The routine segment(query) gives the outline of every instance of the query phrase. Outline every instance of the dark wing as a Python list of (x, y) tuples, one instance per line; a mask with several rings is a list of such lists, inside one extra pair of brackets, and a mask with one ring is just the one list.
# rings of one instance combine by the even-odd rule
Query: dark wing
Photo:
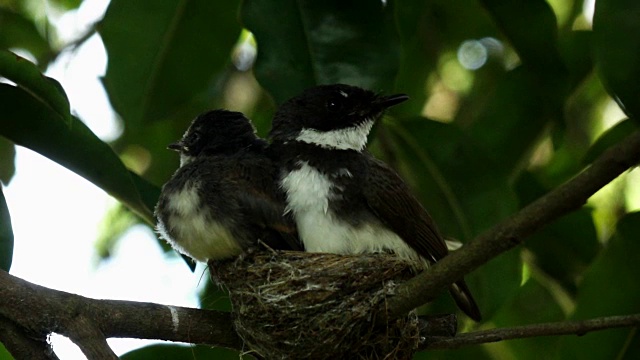
[(363, 187), (363, 193), (370, 210), (388, 227), (399, 236), (420, 255), (429, 261), (434, 262), (439, 260), (448, 254), (448, 250), (444, 241), (430, 215), (413, 195), (406, 184), (395, 171), (382, 162), (370, 156), (367, 156), (368, 170)]
[(237, 182), (240, 191), (237, 198), (240, 207), (247, 217), (266, 230), (264, 241), (269, 246), (275, 249), (304, 250), (298, 237), (295, 223), (291, 216), (285, 214), (285, 202), (284, 195), (277, 186), (276, 169), (270, 159), (263, 157), (256, 157), (233, 163), (234, 169), (231, 173), (234, 177), (233, 181)]
[[(369, 167), (362, 189), (367, 203), (371, 211), (388, 227), (424, 258), (432, 262), (436, 262), (448, 254), (448, 249), (432, 218), (411, 192), (406, 184), (395, 171), (382, 162), (370, 156), (366, 156)], [(465, 312), (468, 316), (476, 321), (481, 321), (481, 313), (466, 283), (461, 279), (450, 286), (449, 290), (459, 308)]]

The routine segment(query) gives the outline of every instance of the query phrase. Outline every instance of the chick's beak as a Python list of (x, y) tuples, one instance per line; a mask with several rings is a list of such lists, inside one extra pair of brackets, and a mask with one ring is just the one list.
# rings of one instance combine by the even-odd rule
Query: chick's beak
[(167, 149), (173, 150), (176, 151), (181, 151), (184, 147), (181, 141), (177, 141), (177, 142), (169, 144), (167, 147)]

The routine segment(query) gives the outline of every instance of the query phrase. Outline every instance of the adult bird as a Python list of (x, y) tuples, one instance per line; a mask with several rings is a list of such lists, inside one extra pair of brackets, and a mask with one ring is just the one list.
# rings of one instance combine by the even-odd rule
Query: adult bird
[[(382, 96), (361, 88), (342, 84), (314, 86), (283, 103), (275, 114), (269, 138), (280, 169), (279, 183), (286, 195), (286, 210), (295, 220), (300, 238), (306, 251), (348, 254), (391, 252), (413, 261), (421, 268), (438, 261), (448, 254), (447, 246), (434, 221), (396, 172), (383, 162), (376, 159), (365, 150), (367, 139), (373, 125), (382, 115), (384, 110), (408, 99), (405, 94)], [(464, 280), (460, 279), (451, 285), (450, 291), (457, 304), (468, 316), (477, 321), (481, 319), (480, 311)]]

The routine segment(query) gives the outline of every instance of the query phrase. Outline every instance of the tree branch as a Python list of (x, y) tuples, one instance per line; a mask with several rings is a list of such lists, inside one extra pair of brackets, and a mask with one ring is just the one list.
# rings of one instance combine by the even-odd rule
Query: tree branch
[(452, 253), (419, 275), (402, 285), (398, 290), (396, 296), (388, 300), (389, 316), (394, 318), (407, 313), (445, 289), (453, 282), (502, 253), (522, 243), (526, 237), (555, 220), (581, 207), (594, 193), (631, 167), (640, 163), (640, 131), (636, 131), (621, 142), (613, 146), (596, 159), (589, 167), (569, 181), (540, 198), (476, 238), (460, 249)]
[(158, 339), (198, 344), (206, 344), (234, 349), (242, 349), (242, 341), (235, 332), (230, 313), (128, 301), (104, 300), (92, 299), (39, 286), (0, 271), (0, 288), (2, 292), (0, 299), (0, 318), (6, 318), (17, 327), (44, 339), (51, 331), (68, 337), (79, 346), (88, 358), (115, 358), (115, 354), (107, 347), (105, 338), (116, 337), (151, 339)]
[(493, 329), (460, 334), (454, 337), (436, 337), (428, 338), (419, 350), (436, 349), (453, 349), (485, 343), (496, 342), (505, 340), (544, 336), (565, 335), (574, 335), (581, 336), (593, 331), (624, 327), (640, 326), (640, 314), (632, 315), (603, 317), (579, 321), (568, 321), (536, 324), (506, 328)]
[[(50, 360), (57, 359), (46, 340), (47, 334), (54, 332), (67, 336), (78, 345), (88, 359), (117, 359), (105, 342), (107, 337), (121, 337), (165, 340), (225, 347), (238, 350), (242, 349), (242, 342), (233, 328), (230, 313), (126, 301), (96, 300), (35, 285), (0, 270), (0, 288), (4, 290), (0, 302), (0, 340), (12, 354), (23, 358)], [(570, 321), (529, 325), (510, 328), (494, 329), (461, 334), (452, 338), (446, 328), (451, 326), (451, 316), (432, 316), (424, 318), (425, 326), (420, 333), (427, 338), (418, 350), (451, 349), (483, 343), (530, 337), (574, 334), (583, 335), (588, 332), (619, 327), (640, 326), (640, 314), (624, 316), (613, 316), (580, 321)]]
[(36, 360), (58, 360), (50, 345), (47, 341), (46, 335), (42, 336), (38, 336), (34, 334), (29, 334), (22, 328), (4, 317), (0, 316), (0, 341), (11, 354), (20, 354), (21, 357)]

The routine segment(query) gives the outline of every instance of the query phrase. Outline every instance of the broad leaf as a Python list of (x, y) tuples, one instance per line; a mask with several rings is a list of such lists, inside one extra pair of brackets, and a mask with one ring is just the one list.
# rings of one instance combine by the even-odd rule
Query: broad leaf
[[(126, 207), (121, 204), (118, 204), (110, 208), (103, 216), (94, 245), (95, 252), (101, 262), (112, 256), (112, 252), (115, 246), (125, 233), (128, 230), (133, 226), (139, 223), (139, 219)], [(161, 245), (163, 242), (167, 246), (166, 242), (160, 241)]]
[(481, 0), (482, 3), (490, 13), (498, 25), (517, 51), (524, 63), (535, 68), (545, 68), (558, 66), (560, 62), (557, 46), (557, 27), (555, 15), (549, 4), (543, 0), (519, 0), (507, 2), (496, 0)]
[(509, 187), (507, 178), (493, 172), (494, 166), (483, 151), (475, 145), (471, 139), (454, 125), (441, 123), (422, 118), (413, 118), (385, 124), (399, 153), (407, 163), (402, 165), (409, 173), (413, 182), (419, 187), (421, 197), (428, 202), (428, 209), (432, 206), (436, 207), (433, 216), (449, 234), (457, 238), (468, 240), (515, 211), (517, 207), (516, 196)]
[(8, 272), (11, 266), (13, 253), (14, 239), (9, 210), (2, 190), (2, 186), (0, 184), (0, 269)]
[(593, 24), (596, 62), (601, 77), (608, 91), (629, 117), (640, 122), (640, 50), (640, 11), (640, 2), (633, 0), (598, 0), (596, 4)]
[(115, 153), (80, 121), (73, 117), (70, 127), (63, 123), (59, 115), (22, 89), (5, 84), (0, 84), (0, 106), (3, 110), (0, 114), (0, 134), (20, 145), (27, 147), (59, 163), (89, 180), (128, 206), (149, 223), (153, 223), (152, 211), (160, 191), (128, 171)]
[(98, 27), (109, 57), (107, 71), (103, 81), (113, 106), (126, 122), (152, 121), (178, 117), (191, 118), (211, 104), (211, 92), (219, 75), (229, 63), (231, 50), (238, 38), (241, 29), (236, 17), (239, 2), (199, 0), (186, 1), (124, 0), (113, 0)]
[(206, 309), (231, 312), (232, 308), (231, 302), (229, 298), (228, 290), (219, 286), (211, 280), (209, 276), (206, 282), (204, 289), (199, 293), (200, 309)]
[(248, 0), (243, 2), (241, 13), (243, 23), (255, 36), (258, 46), (258, 57), (255, 66), (255, 75), (262, 86), (280, 103), (309, 87), (319, 84), (344, 83), (363, 87), (376, 91), (391, 91), (399, 64), (399, 46), (390, 2), (386, 3), (366, 0), (342, 1), (334, 0), (322, 1), (302, 0), (268, 1)]
[[(464, 133), (451, 124), (444, 124), (421, 118), (415, 118), (387, 125), (383, 131), (388, 131), (394, 152), (404, 161), (398, 165), (402, 174), (413, 186), (419, 198), (430, 213), (446, 237), (467, 241), (517, 210), (517, 203), (515, 195), (508, 185), (507, 178), (493, 171), (491, 163), (480, 149), (476, 147)], [(521, 280), (521, 261), (519, 255), (515, 250), (492, 261), (469, 276), (470, 285), (486, 320), (518, 287)]]
[(608, 130), (598, 138), (594, 144), (590, 147), (583, 160), (583, 164), (589, 164), (595, 160), (595, 159), (612, 146), (618, 143), (635, 131), (639, 129), (638, 123), (628, 119), (627, 119), (620, 122)]
[[(531, 236), (523, 245), (533, 254), (533, 262), (543, 271), (555, 279), (571, 294), (575, 294), (578, 282), (582, 277), (584, 272), (596, 257), (601, 249), (590, 208), (582, 208), (556, 220)], [(516, 182), (516, 188), (522, 208), (546, 193), (550, 190), (543, 187), (531, 173), (525, 172)]]
[(528, 160), (528, 156), (546, 127), (553, 118), (555, 111), (548, 106), (544, 96), (539, 93), (534, 74), (523, 67), (519, 67), (505, 74), (502, 78), (498, 79), (497, 87), (479, 112), (468, 132), (474, 139), (476, 143), (482, 147), (496, 166), (495, 170), (503, 174), (517, 174)]
[[(478, 111), (478, 115), (469, 131), (488, 152), (495, 163), (502, 165), (498, 170), (514, 175), (526, 165), (527, 158), (546, 126), (553, 120), (561, 120), (564, 101), (572, 89), (584, 75), (584, 69), (578, 68), (569, 75), (559, 51), (556, 18), (548, 3), (542, 0), (526, 0), (508, 2), (493, 0), (482, 0), (483, 4), (490, 13), (499, 27), (518, 53), (523, 65), (508, 73), (498, 81), (498, 86), (488, 99), (487, 104)], [(565, 54), (567, 60), (572, 60), (569, 54)]]
[(14, 175), (15, 173), (15, 160), (16, 150), (14, 145), (12, 142), (1, 136), (0, 137), (0, 183), (8, 184)]
[(83, 0), (50, 0), (54, 3), (59, 6), (69, 10), (78, 8), (81, 5)]
[(57, 113), (59, 121), (63, 121), (69, 126), (71, 123), (70, 105), (66, 94), (59, 83), (54, 79), (44, 76), (35, 64), (9, 51), (0, 50), (0, 77), (4, 77), (14, 82), (28, 91), (45, 105), (49, 107)]
[(407, 112), (403, 113), (415, 115), (420, 114), (426, 100), (425, 85), (428, 76), (435, 68), (437, 60), (435, 45), (430, 42), (429, 35), (432, 28), (430, 20), (430, 2), (416, 0), (399, 2), (395, 3), (396, 16), (402, 49), (400, 66), (396, 83), (396, 87), (399, 91), (407, 93), (411, 96), (411, 101), (406, 103), (402, 108)]
[[(640, 267), (640, 212), (625, 215), (618, 223), (616, 235), (606, 244), (606, 248), (586, 273), (578, 289), (577, 306), (571, 319), (586, 319), (603, 316), (623, 315), (640, 313), (640, 291), (636, 276)], [(638, 334), (637, 329), (623, 328), (612, 330), (593, 332), (580, 337), (564, 337), (561, 342), (561, 349), (560, 358), (593, 359), (620, 359), (630, 355), (631, 351), (637, 356), (640, 352), (627, 346), (631, 342), (637, 342)]]
[(479, 360), (495, 360), (495, 357), (490, 354), (483, 346), (479, 345), (475, 346), (470, 346), (457, 349), (449, 349), (445, 350), (425, 351), (419, 352), (414, 355), (413, 360), (466, 360), (470, 359)]
[[(530, 278), (518, 291), (508, 303), (500, 309), (491, 322), (498, 328), (517, 326), (547, 322), (564, 321), (564, 313), (548, 289), (543, 286), (533, 278)], [(507, 354), (510, 358), (526, 360), (551, 359), (556, 352), (556, 346), (560, 338), (556, 336), (535, 337), (519, 340), (513, 340), (488, 344), (487, 348), (492, 349), (491, 353), (500, 353)]]
[(0, 360), (14, 360), (14, 356), (13, 358), (7, 349), (6, 349), (2, 343), (0, 343)]
[(40, 33), (33, 22), (21, 14), (10, 10), (6, 8), (0, 7), (0, 28), (4, 29), (0, 33), (0, 49), (6, 49), (17, 48), (26, 50), (34, 56), (41, 67), (45, 66), (54, 53), (47, 40)]
[[(393, 113), (408, 116), (420, 115), (429, 94), (427, 88), (433, 78), (439, 78), (433, 74), (442, 75), (443, 59), (454, 58), (448, 61), (456, 61), (453, 55), (463, 42), (476, 39), (480, 40), (487, 37), (497, 37), (498, 33), (487, 12), (476, 2), (468, 2), (463, 6), (456, 2), (445, 0), (407, 0), (394, 2), (396, 21), (402, 47), (400, 68), (396, 81), (396, 91), (406, 93), (411, 96), (411, 101), (392, 109)], [(468, 75), (474, 77), (474, 86), (478, 86), (478, 77), (492, 76), (493, 66), (484, 66), (482, 70)], [(501, 63), (498, 71), (504, 72)]]
[(601, 247), (599, 242), (590, 209), (584, 208), (558, 219), (535, 234), (524, 244), (535, 256), (534, 261), (540, 268), (559, 282), (571, 293), (575, 293), (577, 283), (582, 277), (583, 273), (597, 255)]
[(560, 54), (570, 74), (570, 86), (575, 87), (581, 82), (590, 74), (594, 67), (593, 50), (593, 33), (590, 31), (572, 31), (559, 38)]

